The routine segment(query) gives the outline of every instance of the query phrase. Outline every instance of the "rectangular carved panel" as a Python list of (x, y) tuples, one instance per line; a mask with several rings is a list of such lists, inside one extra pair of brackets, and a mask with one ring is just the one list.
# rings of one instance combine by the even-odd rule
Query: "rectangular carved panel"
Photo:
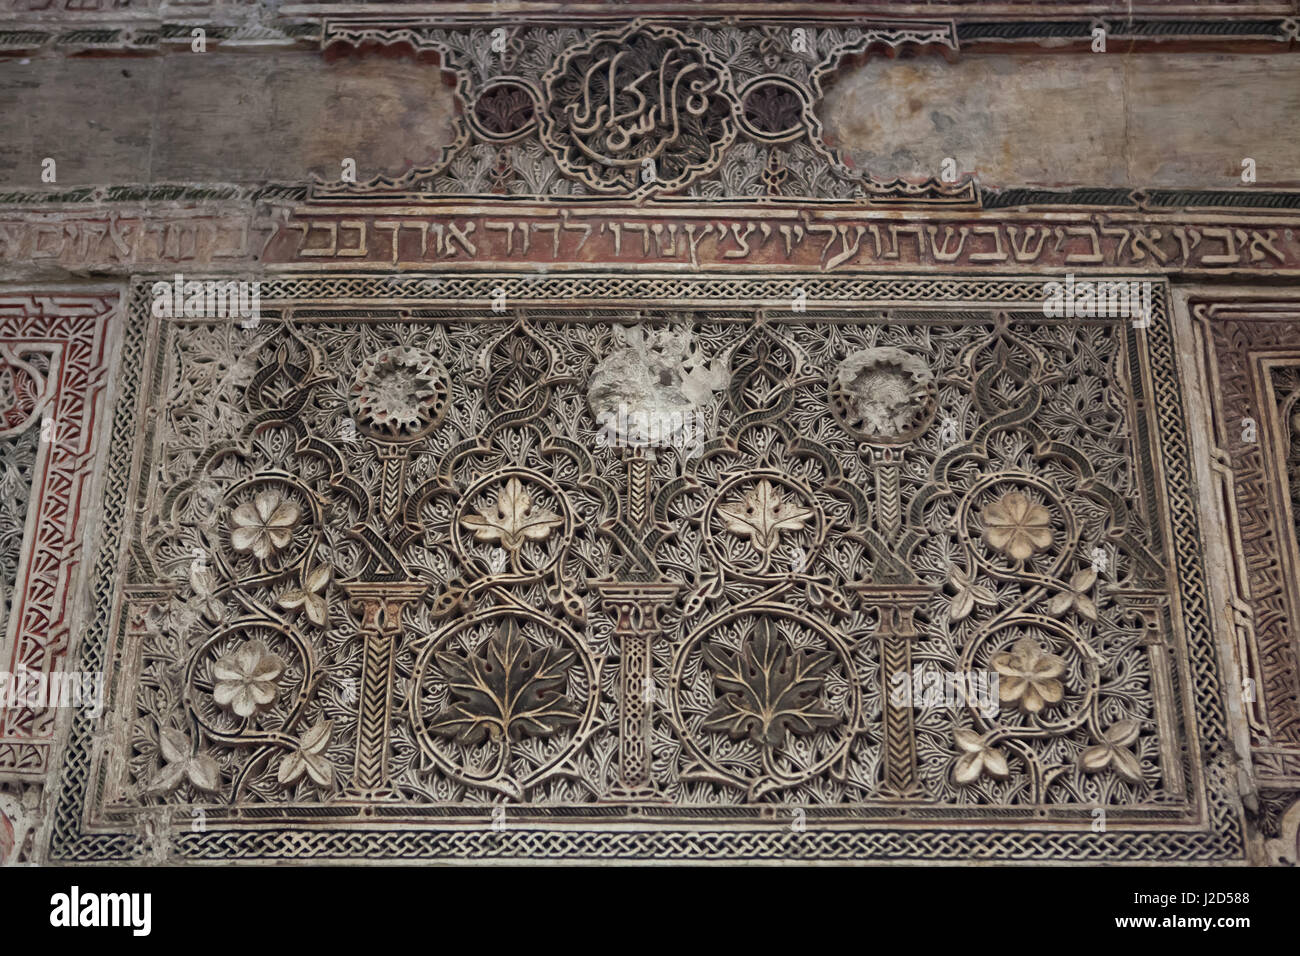
[(83, 577), (82, 535), (90, 512), (89, 501), (102, 422), (118, 296), (57, 293), (0, 296), (0, 590), (0, 668), (6, 678), (0, 690), (0, 778), (40, 780), (48, 770), (58, 712), (46, 703), (58, 703), (46, 689), (50, 677), (63, 669), (74, 638), (73, 619)]
[(1281, 857), (1295, 862), (1295, 824), (1300, 806), (1300, 643), (1300, 553), (1296, 520), (1300, 510), (1300, 443), (1296, 404), (1300, 391), (1300, 302), (1278, 298), (1225, 298), (1218, 300), (1192, 299), (1192, 316), (1198, 323), (1206, 350), (1215, 441), (1219, 450), (1229, 542), (1235, 560), (1231, 563), (1233, 654), (1243, 680), (1243, 695), (1250, 735), (1254, 777), (1260, 789), (1260, 827), (1265, 836), (1278, 839)]
[(51, 851), (52, 859), (700, 858), (1241, 860), (1241, 821), (1227, 781), (1225, 721), (1165, 286), (1155, 283), (1151, 321), (1044, 319), (1042, 283), (1018, 278), (604, 275), (563, 276), (283, 276), (262, 282), (259, 321), (159, 316), (148, 282), (134, 288), (95, 588), (104, 615), (86, 637), (84, 668), (112, 667), (110, 716), (74, 725)]

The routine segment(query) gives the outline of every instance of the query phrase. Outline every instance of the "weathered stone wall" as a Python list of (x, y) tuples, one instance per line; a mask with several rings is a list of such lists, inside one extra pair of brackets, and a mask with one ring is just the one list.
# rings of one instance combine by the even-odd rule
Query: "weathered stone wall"
[[(448, 123), (453, 97), (437, 65), (398, 56), (324, 58), (316, 51), (296, 50), (192, 53), (187, 50), (147, 56), (69, 57), (54, 55), (0, 59), (0, 110), (7, 119), (5, 140), (0, 146), (0, 171), (6, 190), (161, 183), (294, 183), (339, 179), (343, 158), (353, 159), (359, 180), (401, 173), (414, 166), (431, 164), (451, 139)], [(42, 160), (50, 156), (57, 162), (57, 184), (42, 183)]]
[(1293, 186), (1300, 182), (1300, 58), (1287, 55), (1173, 53), (1127, 53), (1113, 48), (1105, 54), (1045, 51), (964, 55), (952, 63), (938, 56), (901, 61), (879, 58), (843, 72), (829, 89), (823, 111), (829, 135), (859, 166), (883, 178), (937, 175), (945, 157), (955, 157), (957, 168), (988, 186), (1096, 186), (1230, 188), (1241, 186), (1242, 158), (1255, 159), (1258, 185)]
[[(829, 141), (841, 147), (856, 166), (881, 179), (925, 179), (939, 175), (944, 158), (954, 157), (958, 171), (987, 186), (1147, 186), (1229, 188), (1241, 185), (1242, 158), (1256, 159), (1258, 186), (1296, 186), (1300, 137), (1294, 119), (1300, 111), (1300, 60), (1288, 55), (1121, 52), (1098, 54), (1048, 50), (1029, 53), (966, 53), (949, 60), (937, 55), (899, 59), (876, 57), (842, 70), (831, 80), (821, 112)], [(0, 60), (0, 109), (13, 120), (0, 154), (6, 188), (53, 188), (41, 180), (41, 159), (56, 158), (60, 185), (301, 182), (338, 179), (343, 158), (354, 158), (361, 181), (432, 163), (451, 141), (452, 91), (437, 64), (402, 55), (325, 57), (309, 50), (196, 54), (182, 49), (149, 56), (71, 57), (54, 54)]]

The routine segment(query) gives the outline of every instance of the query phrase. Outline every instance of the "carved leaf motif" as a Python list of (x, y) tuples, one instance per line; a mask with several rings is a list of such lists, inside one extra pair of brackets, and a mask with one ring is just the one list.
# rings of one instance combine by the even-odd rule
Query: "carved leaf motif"
[(318, 786), (327, 787), (333, 782), (334, 766), (324, 755), (332, 727), (332, 721), (322, 719), (309, 728), (299, 742), (298, 748), (284, 757), (277, 772), (277, 780), (283, 786), (291, 785), (306, 773)]
[(174, 728), (161, 728), (160, 733), (160, 749), (163, 757), (169, 763), (173, 763), (186, 760), (190, 757), (190, 742), (184, 733)]
[(302, 588), (289, 590), (279, 600), (279, 605), (286, 609), (303, 608), (309, 620), (320, 627), (326, 626), (328, 619), (328, 603), (323, 593), (330, 579), (332, 569), (327, 565), (321, 565), (304, 575)]
[(533, 102), (526, 89), (513, 83), (502, 83), (487, 90), (479, 96), (475, 104), (475, 112), (479, 120), (488, 131), (496, 134), (507, 135), (521, 130), (532, 121), (534, 110)]
[(704, 648), (704, 661), (712, 669), (715, 683), (724, 694), (704, 720), (702, 729), (726, 733), (734, 739), (748, 737), (758, 744), (772, 748), (780, 746), (787, 730), (805, 735), (840, 722), (840, 718), (822, 706), (817, 698), (833, 658), (829, 651), (802, 649), (792, 652), (772, 621), (761, 618), (753, 635), (737, 653), (711, 644)]
[(1083, 617), (1091, 621), (1097, 621), (1097, 607), (1088, 593), (1097, 580), (1097, 573), (1090, 568), (1085, 568), (1075, 573), (1071, 578), (1067, 588), (1057, 593), (1049, 603), (1048, 613), (1055, 617), (1060, 617), (1073, 608)]
[(950, 606), (950, 621), (956, 623), (968, 617), (977, 604), (990, 607), (996, 605), (996, 596), (986, 587), (974, 583), (973, 577), (960, 569), (953, 567), (950, 574), (956, 593)]
[(456, 586), (448, 586), (437, 598), (431, 611), (431, 615), (434, 620), (441, 620), (464, 608), (470, 599), (469, 593), (465, 588)]
[(175, 728), (165, 727), (159, 731), (160, 750), (164, 760), (164, 766), (146, 789), (153, 793), (163, 793), (172, 791), (182, 780), (187, 779), (198, 790), (209, 792), (219, 792), (221, 785), (221, 776), (219, 766), (213, 758), (206, 754), (192, 754), (191, 742), (185, 733)]
[(700, 585), (683, 606), (683, 616), (689, 618), (699, 613), (709, 599), (721, 597), (724, 593), (725, 579), (719, 571), (701, 576)]
[(959, 728), (954, 731), (954, 739), (962, 753), (953, 768), (953, 778), (955, 783), (964, 786), (974, 783), (982, 774), (987, 774), (994, 779), (1003, 780), (1009, 776), (1009, 767), (1005, 755), (997, 748), (985, 744), (980, 735), (968, 729)]
[(552, 528), (563, 524), (563, 518), (543, 507), (533, 504), (532, 498), (517, 478), (511, 478), (503, 491), (498, 494), (495, 506), (480, 511), (479, 515), (468, 515), (461, 518), (462, 525), (474, 530), (476, 539), (487, 542), (499, 542), (506, 550), (517, 551), (526, 540), (541, 541), (548, 537)]
[(1099, 743), (1084, 750), (1079, 756), (1079, 765), (1087, 773), (1097, 773), (1112, 767), (1123, 779), (1132, 784), (1141, 784), (1143, 777), (1139, 760), (1128, 748), (1136, 742), (1140, 734), (1140, 725), (1136, 720), (1124, 719), (1113, 724), (1104, 731)]
[(214, 594), (218, 586), (217, 579), (211, 568), (204, 564), (196, 561), (191, 563), (189, 574), (189, 581), (195, 593), (198, 605), (204, 616), (214, 623), (220, 619), (224, 609), (223, 603)]
[(774, 489), (768, 480), (764, 479), (754, 488), (743, 495), (741, 501), (719, 507), (718, 511), (724, 518), (727, 530), (740, 536), (749, 537), (756, 548), (766, 553), (775, 548), (780, 541), (780, 531), (797, 531), (803, 529), (807, 520), (814, 515), (813, 510), (783, 501), (778, 490)]
[(771, 134), (778, 134), (789, 130), (798, 125), (802, 117), (802, 104), (796, 95), (788, 89), (775, 83), (765, 83), (753, 89), (745, 99), (744, 106), (745, 114), (750, 123), (762, 131)]
[(472, 746), (489, 736), (493, 740), (551, 736), (563, 727), (578, 723), (582, 717), (571, 700), (560, 691), (567, 669), (575, 654), (552, 646), (538, 652), (533, 650), (513, 619), (508, 620), (485, 646), (467, 655), (450, 650), (436, 654), (437, 663), (447, 677), (455, 701), (440, 712), (429, 726), (432, 732)]

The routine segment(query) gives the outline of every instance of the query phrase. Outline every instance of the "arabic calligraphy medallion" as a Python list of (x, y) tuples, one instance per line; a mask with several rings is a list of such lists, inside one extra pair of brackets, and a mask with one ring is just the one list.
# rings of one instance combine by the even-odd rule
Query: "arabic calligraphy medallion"
[(620, 33), (599, 35), (562, 58), (545, 78), (546, 104), (540, 116), (542, 139), (565, 170), (598, 192), (638, 194), (671, 191), (714, 169), (736, 134), (737, 101), (727, 69), (705, 47), (670, 29), (636, 24)]

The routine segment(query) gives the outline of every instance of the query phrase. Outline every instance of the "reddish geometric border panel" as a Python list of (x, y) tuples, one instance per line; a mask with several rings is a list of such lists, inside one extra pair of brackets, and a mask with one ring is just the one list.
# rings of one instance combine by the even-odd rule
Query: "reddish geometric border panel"
[[(33, 475), (27, 524), (6, 632), (0, 635), (0, 669), (13, 674), (21, 669), (50, 675), (63, 668), (72, 641), (83, 569), (83, 533), (87, 527), (101, 420), (104, 413), (119, 300), (118, 294), (33, 293), (0, 296), (0, 347), (12, 354), (39, 352), (49, 357), (49, 379), (27, 412), (44, 423)], [(47, 772), (54, 745), (57, 711), (19, 706), (0, 710), (0, 779), (41, 778)]]

